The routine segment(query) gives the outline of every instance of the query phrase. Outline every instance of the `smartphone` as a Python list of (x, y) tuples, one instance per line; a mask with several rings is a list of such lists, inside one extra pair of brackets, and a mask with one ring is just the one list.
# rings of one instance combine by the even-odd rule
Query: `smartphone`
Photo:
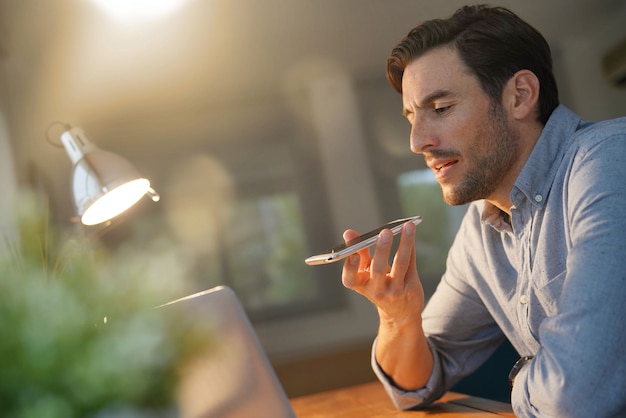
[(402, 226), (407, 222), (411, 222), (417, 225), (422, 222), (422, 216), (414, 216), (395, 220), (359, 236), (345, 243), (340, 244), (322, 253), (314, 255), (305, 259), (305, 263), (309, 265), (317, 265), (335, 262), (341, 260), (358, 251), (371, 246), (375, 244), (379, 233), (384, 229), (390, 229), (395, 236), (402, 230)]

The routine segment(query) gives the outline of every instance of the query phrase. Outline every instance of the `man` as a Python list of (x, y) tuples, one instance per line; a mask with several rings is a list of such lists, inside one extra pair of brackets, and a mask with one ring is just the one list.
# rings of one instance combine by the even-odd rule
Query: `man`
[[(392, 240), (390, 230), (381, 231), (373, 254), (365, 250), (345, 260), (342, 280), (344, 284), (375, 303), (380, 317), (378, 336), (373, 346), (372, 366), (396, 405), (404, 410), (429, 404), (484, 363), (506, 337), (523, 357), (513, 370), (511, 403), (519, 417), (593, 417), (626, 416), (626, 363), (622, 358), (626, 345), (626, 118), (598, 123), (585, 122), (559, 103), (548, 44), (536, 30), (506, 9), (475, 5), (459, 9), (450, 19), (426, 22), (411, 31), (392, 52), (387, 64), (387, 76), (392, 86), (402, 94), (403, 112), (410, 124), (410, 150), (422, 155), (441, 187), (444, 201), (454, 206), (471, 202), (448, 256), (446, 271), (426, 308), (414, 251), (415, 225), (406, 223), (392, 265), (388, 265)], [(343, 234), (346, 241), (359, 235), (350, 229)]]

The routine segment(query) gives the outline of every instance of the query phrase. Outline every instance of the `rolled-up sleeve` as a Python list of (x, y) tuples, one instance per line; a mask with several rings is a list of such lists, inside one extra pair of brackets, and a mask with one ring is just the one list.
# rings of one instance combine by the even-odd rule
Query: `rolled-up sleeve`
[(397, 387), (385, 372), (381, 369), (376, 360), (375, 355), (376, 339), (373, 344), (371, 361), (372, 367), (376, 375), (383, 385), (387, 393), (396, 407), (405, 410), (415, 408), (427, 405), (431, 403), (443, 395), (440, 389), (441, 385), (440, 382), (442, 374), (438, 362), (435, 360), (433, 371), (425, 387), (414, 391), (407, 391)]

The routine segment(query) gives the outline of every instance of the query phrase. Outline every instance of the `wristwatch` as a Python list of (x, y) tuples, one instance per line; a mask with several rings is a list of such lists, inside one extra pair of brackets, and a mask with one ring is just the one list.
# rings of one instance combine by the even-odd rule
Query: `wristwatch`
[(515, 378), (523, 367), (532, 360), (534, 356), (524, 356), (519, 359), (514, 365), (509, 373), (508, 378), (509, 383), (511, 387), (513, 387)]

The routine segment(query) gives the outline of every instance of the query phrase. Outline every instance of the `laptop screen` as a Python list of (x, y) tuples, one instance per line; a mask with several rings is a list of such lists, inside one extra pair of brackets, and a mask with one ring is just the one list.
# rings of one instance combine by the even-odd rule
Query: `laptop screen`
[(240, 418), (258, 417), (277, 418), (295, 418), (288, 399), (264, 351), (244, 310), (234, 292), (227, 286), (218, 287), (180, 299), (158, 307), (159, 314), (165, 315), (176, 314), (182, 323), (180, 331), (210, 335), (206, 347), (197, 348), (179, 364), (179, 380), (176, 386), (175, 395), (179, 416), (185, 418)]

